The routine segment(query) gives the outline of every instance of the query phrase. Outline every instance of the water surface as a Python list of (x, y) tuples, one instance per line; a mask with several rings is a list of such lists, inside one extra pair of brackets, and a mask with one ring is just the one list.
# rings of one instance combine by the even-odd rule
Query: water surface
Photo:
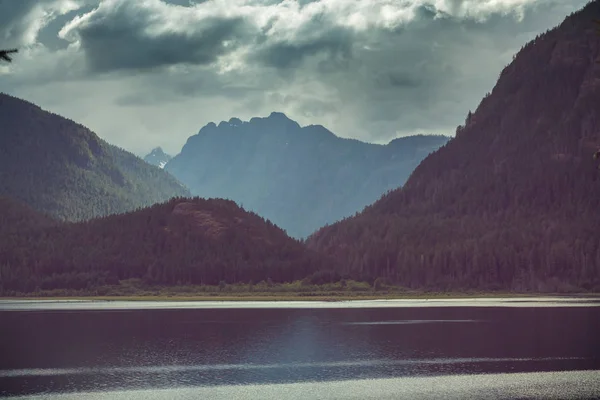
[(0, 301), (0, 395), (51, 399), (258, 398), (568, 398), (600, 398), (600, 308), (595, 300), (527, 299), (466, 299), (455, 301), (431, 300), (296, 303), (224, 302), (198, 303), (174, 302), (47, 302)]

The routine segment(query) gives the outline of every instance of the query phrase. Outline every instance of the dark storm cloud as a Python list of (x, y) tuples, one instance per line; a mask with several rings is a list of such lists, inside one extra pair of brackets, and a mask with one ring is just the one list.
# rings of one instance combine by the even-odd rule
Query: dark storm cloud
[(267, 66), (283, 69), (298, 67), (306, 57), (322, 54), (331, 59), (350, 59), (352, 55), (353, 34), (349, 29), (336, 28), (328, 31), (316, 37), (307, 40), (301, 38), (297, 40), (281, 42), (276, 42), (265, 46), (256, 53), (252, 59), (261, 63)]
[(185, 63), (204, 65), (214, 62), (218, 56), (229, 50), (224, 44), (225, 40), (235, 38), (238, 32), (242, 31), (243, 19), (215, 19), (204, 21), (204, 28), (195, 36), (188, 36), (184, 34), (168, 32), (157, 37), (149, 37), (140, 30), (131, 30), (131, 25), (125, 29), (118, 27), (107, 28), (101, 24), (80, 30), (81, 45), (86, 54), (91, 70), (102, 72), (119, 69), (143, 69)]
[[(317, 14), (310, 17), (296, 32), (281, 40), (278, 34), (270, 35), (274, 20), (281, 24), (281, 18), (274, 17), (263, 26), (257, 24), (255, 15), (224, 16), (223, 13), (195, 18), (182, 18), (182, 13), (207, 9), (195, 6), (205, 2), (170, 1), (164, 4), (154, 1), (144, 2), (110, 1), (69, 25), (61, 35), (72, 40), (78, 40), (92, 71), (101, 72), (123, 69), (141, 69), (186, 63), (204, 65), (214, 63), (219, 56), (232, 53), (241, 45), (252, 46), (251, 54), (247, 56), (247, 61), (281, 69), (299, 67), (307, 56), (323, 55), (332, 60), (343, 60), (351, 57), (354, 32), (351, 28), (337, 26), (331, 15)], [(160, 23), (168, 22), (169, 18), (180, 22), (169, 29), (161, 29)], [(280, 1), (271, 1), (274, 6)], [(264, 6), (270, 3), (260, 3)]]
[[(338, 25), (334, 15), (326, 14), (323, 9), (308, 15), (295, 30), (282, 39), (278, 33), (269, 35), (273, 31), (277, 32), (277, 24), (281, 28), (281, 23), (286, 17), (274, 18), (261, 29), (262, 36), (257, 38), (255, 51), (252, 60), (265, 65), (281, 69), (295, 68), (300, 66), (305, 58), (317, 55), (325, 56), (325, 59), (342, 60), (351, 58), (354, 39), (354, 31), (351, 27)], [(308, 5), (318, 3), (314, 1), (299, 2), (299, 14)], [(294, 17), (299, 19), (299, 15), (290, 15), (286, 18), (293, 22)]]
[(421, 86), (422, 80), (413, 76), (409, 73), (392, 71), (384, 76), (388, 78), (383, 81), (383, 86), (393, 87), (408, 88), (413, 88)]
[[(61, 35), (65, 37), (77, 38), (88, 62), (90, 70), (98, 72), (127, 69), (147, 69), (178, 64), (194, 64), (203, 65), (213, 63), (218, 56), (233, 50), (237, 46), (237, 42), (247, 33), (247, 26), (243, 18), (237, 17), (229, 18), (217, 16), (210, 16), (197, 21), (183, 20), (181, 24), (167, 19), (173, 8), (182, 9), (185, 7), (172, 5), (158, 4), (166, 10), (145, 8), (143, 2), (119, 2), (100, 7), (78, 20)], [(182, 10), (172, 16), (180, 19)], [(163, 27), (162, 23), (171, 23), (170, 27)], [(167, 15), (161, 15), (160, 11), (165, 11)]]

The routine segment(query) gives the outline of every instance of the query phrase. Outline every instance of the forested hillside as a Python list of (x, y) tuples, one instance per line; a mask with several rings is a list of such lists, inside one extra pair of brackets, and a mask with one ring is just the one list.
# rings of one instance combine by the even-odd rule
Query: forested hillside
[(0, 272), (0, 293), (21, 292), (58, 289), (89, 289), (136, 277), (149, 284), (172, 285), (199, 284), (215, 285), (221, 283), (270, 281), (275, 282), (288, 282), (304, 278), (316, 271), (331, 268), (332, 264), (297, 241), (290, 238), (279, 228), (255, 214), (243, 210), (231, 201), (217, 199), (178, 198), (142, 210), (75, 223), (56, 223), (13, 201), (3, 199), (0, 203)]
[(273, 113), (268, 117), (242, 121), (236, 118), (216, 124), (210, 123), (189, 139), (180, 152), (164, 168), (190, 188), (193, 194), (203, 197), (229, 198), (269, 219), (295, 237), (306, 237), (320, 227), (354, 214), (375, 201), (385, 192), (400, 187), (422, 159), (445, 143), (449, 138), (442, 136), (415, 136), (396, 139), (384, 146), (340, 138), (322, 126), (315, 125), (303, 127), (281, 113)]
[(5, 235), (8, 234), (14, 234), (47, 228), (58, 224), (58, 222), (51, 218), (38, 212), (23, 204), (17, 202), (12, 199), (5, 197), (0, 197), (0, 232)]
[(164, 201), (172, 197), (189, 195), (188, 190), (167, 173), (156, 167), (151, 166), (132, 154), (108, 144), (82, 125), (45, 111), (31, 103), (0, 93), (0, 196), (8, 196), (25, 203), (36, 209), (61, 219), (73, 221), (122, 212)]
[(402, 189), (389, 193), (358, 216), (320, 230), (309, 239), (309, 246), (338, 258), (343, 271), (358, 277), (382, 276), (406, 286), (445, 289), (468, 288), (530, 290), (557, 290), (600, 289), (600, 175), (592, 156), (600, 144), (600, 39), (592, 21), (600, 18), (600, 1), (593, 1), (579, 12), (570, 16), (558, 27), (541, 35), (523, 47), (512, 63), (503, 70), (493, 91), (483, 99), (476, 111), (468, 115), (464, 126), (458, 127), (456, 138), (422, 162)]

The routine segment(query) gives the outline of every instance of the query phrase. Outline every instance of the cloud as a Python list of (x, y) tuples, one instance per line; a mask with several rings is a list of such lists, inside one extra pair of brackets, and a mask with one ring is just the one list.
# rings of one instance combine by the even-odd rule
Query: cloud
[(204, 65), (214, 63), (222, 56), (235, 55), (230, 59), (245, 59), (239, 66), (254, 62), (282, 69), (300, 66), (305, 58), (320, 54), (343, 59), (351, 57), (354, 48), (368, 41), (372, 31), (395, 32), (410, 24), (418, 24), (424, 19), (472, 20), (481, 23), (495, 15), (511, 15), (522, 20), (526, 7), (535, 5), (541, 0), (424, 0), (404, 1), (382, 0), (326, 0), (314, 1), (214, 0), (186, 5), (171, 4), (158, 0), (102, 0), (96, 8), (72, 20), (58, 33), (62, 38), (78, 43), (88, 60), (90, 69), (97, 72), (125, 69), (143, 69), (184, 63)]
[(303, 60), (307, 57), (319, 54), (323, 54), (327, 56), (331, 59), (339, 58), (344, 59), (351, 57), (352, 51), (352, 33), (345, 29), (337, 28), (310, 40), (277, 41), (258, 50), (251, 60), (258, 61), (265, 65), (282, 69), (296, 67), (300, 66)]
[(158, 145), (175, 154), (187, 138), (207, 122), (266, 115), (279, 110), (303, 124), (322, 123), (338, 135), (385, 143), (397, 136), (420, 132), (452, 134), (468, 113), (493, 86), (501, 70), (524, 43), (560, 22), (566, 15), (584, 5), (586, 0), (259, 0), (162, 1), (158, 0), (0, 1), (0, 34), (28, 47), (14, 64), (0, 68), (0, 89), (29, 99), (88, 125), (108, 140), (139, 153)]
[(6, 0), (0, 1), (0, 42), (3, 47), (16, 47), (29, 46), (36, 43), (39, 31), (57, 16), (62, 15), (79, 8), (80, 4), (73, 0), (20, 0), (16, 1)]
[(236, 45), (236, 38), (241, 37), (246, 33), (244, 20), (239, 17), (229, 17), (206, 10), (168, 4), (155, 0), (142, 1), (103, 1), (97, 8), (82, 16), (77, 17), (62, 29), (59, 35), (65, 39), (77, 42), (86, 55), (89, 67), (92, 71), (103, 72), (120, 69), (143, 69), (183, 63), (200, 64), (208, 64), (214, 62), (219, 55), (231, 51)]

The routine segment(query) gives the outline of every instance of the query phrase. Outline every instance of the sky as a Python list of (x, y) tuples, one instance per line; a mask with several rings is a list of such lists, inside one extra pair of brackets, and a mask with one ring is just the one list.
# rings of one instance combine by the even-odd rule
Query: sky
[(339, 136), (380, 143), (411, 134), (453, 134), (470, 109), (475, 110), (482, 97), (492, 89), (499, 74), (528, 40), (560, 23), (568, 14), (583, 7), (588, 0), (141, 0), (0, 0), (0, 48), (20, 48), (12, 64), (0, 63), (0, 90), (83, 124), (111, 143), (141, 155), (160, 145), (168, 153), (177, 154), (187, 139), (206, 124), (236, 117), (246, 120), (279, 111), (303, 125), (322, 124)]

